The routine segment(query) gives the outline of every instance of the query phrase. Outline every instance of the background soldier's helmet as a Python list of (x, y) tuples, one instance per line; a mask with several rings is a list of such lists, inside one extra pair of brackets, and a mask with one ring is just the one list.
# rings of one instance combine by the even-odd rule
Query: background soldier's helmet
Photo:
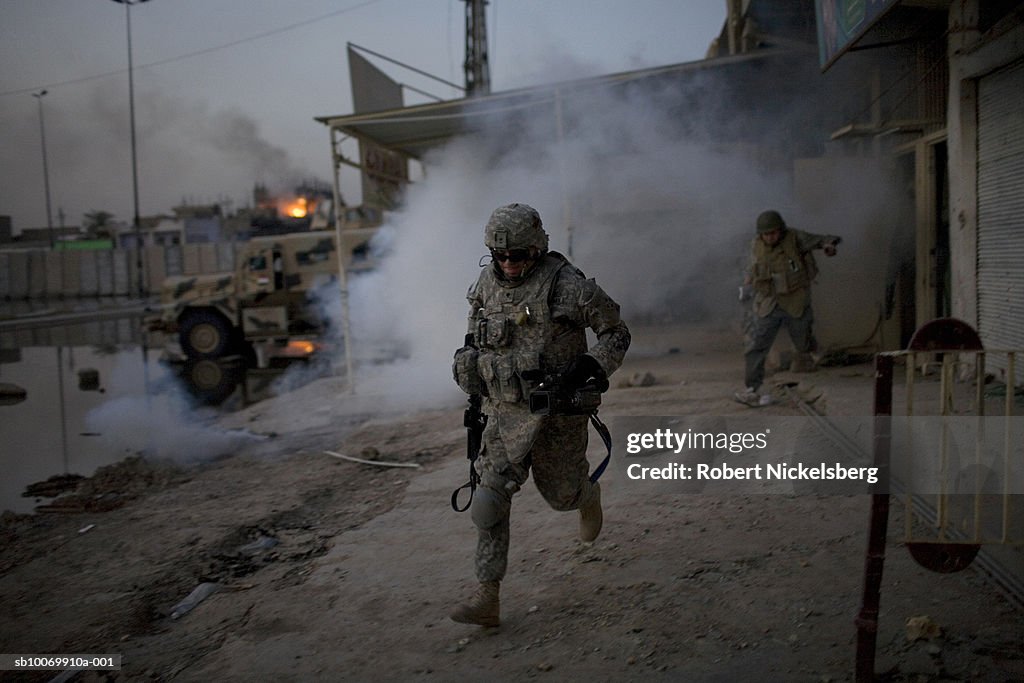
[(485, 244), (489, 249), (504, 250), (537, 247), (542, 253), (548, 250), (548, 235), (543, 229), (543, 225), (539, 214), (535, 209), (525, 204), (515, 203), (495, 209), (485, 227)]
[(756, 230), (758, 234), (768, 233), (777, 230), (785, 231), (786, 227), (784, 220), (778, 212), (773, 210), (763, 211), (758, 217), (756, 225)]

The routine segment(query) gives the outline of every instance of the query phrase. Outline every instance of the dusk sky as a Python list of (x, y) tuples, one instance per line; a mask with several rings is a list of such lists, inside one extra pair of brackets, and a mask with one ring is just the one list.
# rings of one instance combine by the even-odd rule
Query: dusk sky
[[(230, 198), (236, 208), (247, 205), (255, 182), (281, 190), (300, 179), (330, 180), (328, 132), (314, 117), (352, 113), (346, 46), (349, 41), (455, 83), (463, 83), (465, 2), (454, 0), (151, 0), (131, 7), (140, 202), (141, 215), (165, 213), (183, 200), (200, 203)], [(107, 210), (121, 220), (131, 221), (132, 202), (125, 5), (109, 0), (1, 0), (0, 19), (0, 215), (11, 215), (14, 231), (47, 225), (37, 91), (48, 90), (42, 101), (54, 225), (79, 225), (85, 211)], [(700, 59), (725, 22), (725, 0), (490, 0), (487, 15), (492, 91)], [(457, 90), (369, 56), (369, 60), (397, 81), (449, 100), (461, 96)], [(359, 203), (359, 186), (349, 184), (341, 189), (349, 203)], [(407, 105), (430, 100), (406, 89)]]

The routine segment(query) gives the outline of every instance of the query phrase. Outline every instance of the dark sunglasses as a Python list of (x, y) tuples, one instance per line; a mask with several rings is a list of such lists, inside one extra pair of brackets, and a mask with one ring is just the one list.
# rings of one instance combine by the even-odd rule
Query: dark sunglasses
[(490, 253), (492, 258), (497, 261), (502, 262), (509, 261), (513, 263), (519, 263), (528, 260), (530, 257), (530, 252), (526, 249), (515, 249), (504, 252), (500, 252), (492, 249)]

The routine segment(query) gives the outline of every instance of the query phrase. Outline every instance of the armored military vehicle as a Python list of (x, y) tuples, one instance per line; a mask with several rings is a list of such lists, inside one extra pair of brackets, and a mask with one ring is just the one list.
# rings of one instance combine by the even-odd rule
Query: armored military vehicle
[[(248, 352), (254, 342), (320, 335), (328, 324), (310, 297), (312, 291), (338, 278), (338, 256), (337, 239), (334, 231), (310, 231), (255, 238), (246, 243), (238, 254), (234, 272), (172, 277), (164, 281), (161, 294), (162, 315), (149, 323), (150, 329), (177, 335), (183, 354), (190, 359), (214, 359)], [(371, 267), (366, 246), (377, 227), (343, 229), (342, 235), (346, 272), (357, 272)]]

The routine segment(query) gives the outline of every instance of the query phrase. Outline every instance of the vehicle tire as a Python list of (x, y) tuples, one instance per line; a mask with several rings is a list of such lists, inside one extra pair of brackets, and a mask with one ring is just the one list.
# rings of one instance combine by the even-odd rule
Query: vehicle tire
[(182, 350), (188, 358), (198, 358), (203, 359), (218, 358), (232, 353), (235, 342), (235, 333), (230, 323), (217, 311), (200, 309), (186, 313), (179, 325), (179, 340)]
[(220, 405), (234, 393), (238, 385), (244, 378), (244, 368), (238, 363), (228, 363), (207, 359), (194, 359), (187, 361), (183, 369), (182, 376), (187, 384), (189, 392), (205, 405)]

